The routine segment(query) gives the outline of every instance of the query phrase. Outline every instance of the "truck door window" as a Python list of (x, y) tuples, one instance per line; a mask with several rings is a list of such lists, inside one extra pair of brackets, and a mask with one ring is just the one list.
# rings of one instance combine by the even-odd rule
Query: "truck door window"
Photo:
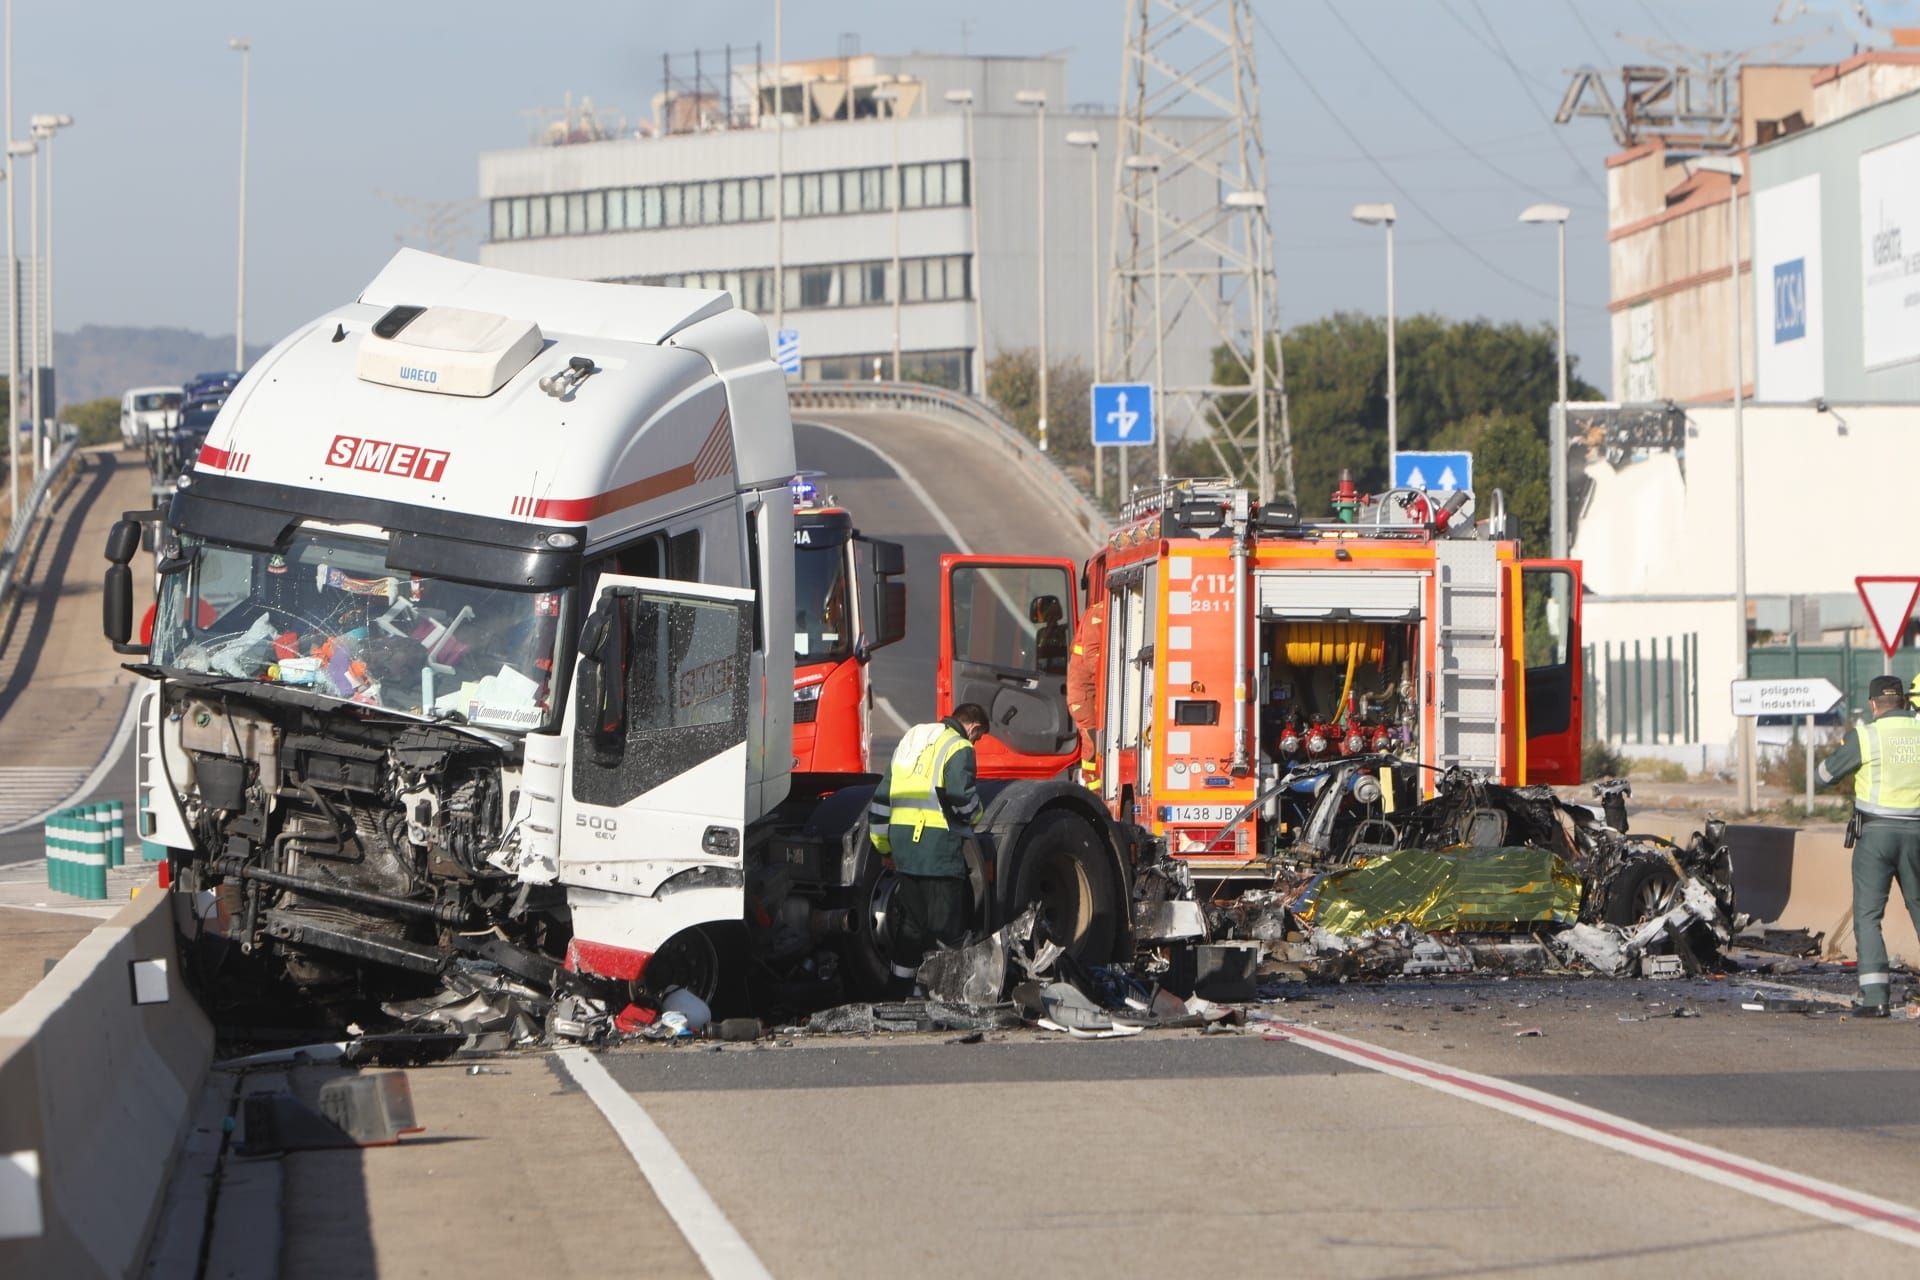
[(1560, 569), (1528, 569), (1522, 572), (1522, 602), (1527, 703), (1527, 731), (1530, 736), (1566, 731), (1571, 715), (1572, 574)]
[(1051, 755), (1072, 750), (1076, 735), (1066, 708), (1064, 671), (1071, 640), (1066, 601), (1074, 599), (1071, 573), (1056, 565), (964, 564), (953, 569), (949, 584), (951, 611), (952, 697), (954, 705), (974, 701), (987, 709), (993, 735), (1011, 751), (1022, 755)]
[(667, 577), (674, 580), (692, 582), (701, 581), (701, 537), (698, 529), (672, 535), (667, 541)]
[(612, 754), (594, 752), (592, 717), (584, 707), (577, 716), (573, 796), (580, 802), (607, 806), (625, 804), (746, 740), (747, 720), (746, 662), (751, 641), (749, 617), (743, 604), (681, 598), (642, 590), (620, 592), (630, 601), (624, 744)]

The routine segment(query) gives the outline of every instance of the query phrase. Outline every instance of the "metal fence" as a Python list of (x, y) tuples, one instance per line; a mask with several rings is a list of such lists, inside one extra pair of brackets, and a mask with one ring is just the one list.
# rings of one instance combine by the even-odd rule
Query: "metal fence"
[[(1842, 712), (1860, 713), (1867, 705), (1867, 684), (1886, 669), (1885, 656), (1875, 647), (1850, 644), (1812, 646), (1793, 642), (1783, 645), (1751, 647), (1747, 661), (1751, 678), (1826, 677), (1844, 692), (1846, 701)], [(1907, 686), (1920, 669), (1920, 651), (1902, 650), (1891, 661), (1891, 671)]]
[(1699, 633), (1686, 634), (1590, 645), (1584, 647), (1587, 720), (1593, 735), (1610, 744), (1673, 744), (1697, 742), (1700, 722)]
[(77, 442), (69, 438), (56, 452), (50, 465), (40, 474), (25, 500), (23, 509), (14, 520), (4, 546), (0, 551), (0, 607), (4, 607), (9, 600), (16, 585), (17, 567), (34, 528), (46, 507), (50, 506), (49, 496), (65, 476), (77, 451)]

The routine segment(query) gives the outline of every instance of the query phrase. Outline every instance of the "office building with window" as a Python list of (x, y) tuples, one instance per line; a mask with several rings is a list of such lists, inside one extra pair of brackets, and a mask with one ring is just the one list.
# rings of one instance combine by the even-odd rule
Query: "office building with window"
[[(1059, 58), (858, 55), (775, 66), (734, 62), (725, 74), (689, 85), (669, 82), (654, 99), (653, 122), (631, 131), (553, 129), (549, 144), (482, 154), (479, 185), (489, 218), (480, 260), (487, 265), (574, 278), (727, 289), (745, 307), (798, 333), (803, 378), (891, 378), (897, 316), (901, 377), (977, 391), (987, 355), (1039, 345), (1040, 139), (1044, 136), (1049, 357), (1094, 365), (1093, 284), (1100, 280), (1102, 316), (1108, 304), (1116, 124), (1112, 110), (1078, 110), (1066, 101), (1066, 64)], [(1167, 347), (1168, 379), (1200, 377), (1208, 366), (1208, 326), (1197, 317)], [(1219, 194), (1206, 174), (1187, 172), (1167, 176), (1161, 199), (1217, 205)], [(949, 100), (952, 90), (972, 94), (973, 147), (969, 154), (967, 107)], [(1097, 133), (1096, 149), (1068, 144), (1072, 132)], [(1044, 120), (1016, 93), (1046, 95)]]

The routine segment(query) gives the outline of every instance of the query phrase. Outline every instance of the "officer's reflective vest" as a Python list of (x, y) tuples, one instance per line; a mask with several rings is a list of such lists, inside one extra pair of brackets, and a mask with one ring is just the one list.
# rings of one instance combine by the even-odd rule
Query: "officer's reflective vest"
[(888, 820), (890, 825), (911, 828), (916, 844), (926, 828), (949, 830), (950, 822), (936, 790), (944, 780), (947, 766), (959, 751), (970, 746), (969, 740), (944, 722), (912, 727), (896, 749), (890, 767)]
[(1861, 765), (1854, 784), (1856, 810), (1866, 814), (1887, 817), (1920, 818), (1920, 719), (1898, 715), (1883, 717), (1859, 726)]

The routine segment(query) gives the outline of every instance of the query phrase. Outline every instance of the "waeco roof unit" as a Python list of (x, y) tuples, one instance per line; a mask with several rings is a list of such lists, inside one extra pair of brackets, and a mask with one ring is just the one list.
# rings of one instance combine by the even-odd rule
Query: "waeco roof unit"
[(526, 366), (543, 347), (543, 337), (537, 324), (491, 313), (444, 306), (424, 307), (400, 305), (390, 308), (360, 341), (356, 374), (365, 381), (428, 392), (474, 397), (490, 396)]

